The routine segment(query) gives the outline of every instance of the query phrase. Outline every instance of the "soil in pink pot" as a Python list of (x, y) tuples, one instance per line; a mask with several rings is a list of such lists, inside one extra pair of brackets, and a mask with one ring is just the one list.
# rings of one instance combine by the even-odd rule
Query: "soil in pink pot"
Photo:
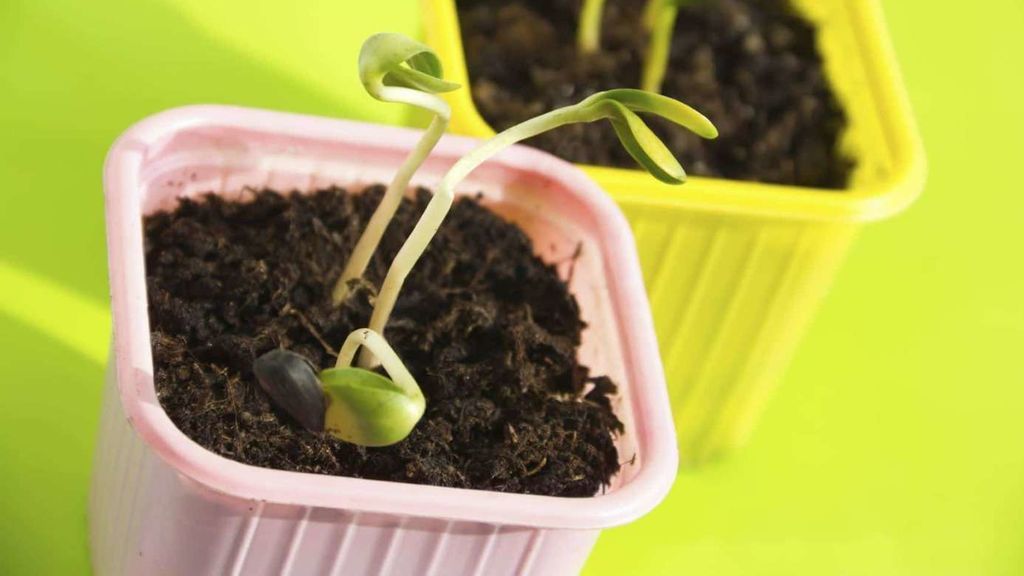
[(387, 448), (364, 448), (304, 429), (272, 405), (252, 374), (253, 359), (279, 346), (305, 355), (321, 368), (334, 364), (336, 348), (351, 330), (368, 324), (373, 292), (430, 196), (425, 190), (403, 203), (363, 281), (341, 307), (332, 307), (330, 290), (383, 191), (378, 186), (358, 195), (336, 187), (304, 195), (259, 191), (242, 203), (210, 195), (194, 200), (182, 200), (175, 210), (153, 214), (145, 219), (145, 252), (157, 394), (164, 409), (185, 435), (217, 454), (252, 465), (295, 471), (486, 490), (564, 496), (590, 496), (601, 490), (620, 468), (614, 438), (623, 429), (609, 403), (616, 386), (607, 378), (593, 375), (576, 360), (583, 324), (577, 302), (553, 265), (536, 257), (529, 237), (473, 199), (460, 199), (410, 276), (385, 333), (428, 397), (426, 414), (408, 439)]

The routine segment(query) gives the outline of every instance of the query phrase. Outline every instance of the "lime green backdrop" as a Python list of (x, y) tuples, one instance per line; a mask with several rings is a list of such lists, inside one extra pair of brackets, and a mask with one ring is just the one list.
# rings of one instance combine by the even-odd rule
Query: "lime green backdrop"
[[(921, 201), (900, 219), (869, 227), (855, 248), (750, 446), (727, 462), (681, 476), (667, 502), (636, 524), (604, 532), (586, 570), (589, 575), (911, 574), (1024, 574), (1024, 234), (1024, 194), (1016, 174), (1024, 157), (1024, 74), (1024, 2), (993, 0), (968, 4), (919, 0), (887, 0), (886, 11), (930, 157), (930, 183)], [(117, 134), (138, 118), (168, 107), (196, 102), (221, 102), (402, 124), (405, 112), (363, 96), (353, 70), (356, 51), (365, 35), (384, 30), (418, 33), (416, 0), (303, 2), (178, 0), (0, 0), (0, 574), (88, 574), (85, 505), (109, 326), (100, 173), (104, 153)]]

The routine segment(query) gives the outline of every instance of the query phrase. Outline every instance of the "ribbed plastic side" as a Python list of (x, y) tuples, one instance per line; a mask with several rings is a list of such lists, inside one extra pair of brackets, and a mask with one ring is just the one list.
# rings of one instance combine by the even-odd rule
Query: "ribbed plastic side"
[(858, 229), (853, 224), (830, 224), (718, 215), (711, 213), (628, 204), (623, 206), (635, 233), (664, 362), (680, 444), (681, 462), (690, 466), (705, 462), (744, 442), (794, 352), (800, 338), (836, 274)]
[(533, 528), (386, 515), (251, 501), (219, 494), (175, 472), (141, 441), (124, 418), (113, 375), (108, 373), (95, 460), (89, 517), (93, 568), (97, 576), (137, 575), (142, 576), (315, 576), (442, 576), (565, 575), (579, 573), (600, 531), (545, 530)]

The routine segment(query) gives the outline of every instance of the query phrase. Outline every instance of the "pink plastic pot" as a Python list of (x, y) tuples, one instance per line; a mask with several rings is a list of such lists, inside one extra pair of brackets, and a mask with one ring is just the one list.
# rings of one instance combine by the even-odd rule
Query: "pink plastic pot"
[[(106, 388), (90, 503), (90, 529), (93, 564), (98, 574), (260, 575), (265, 574), (438, 575), (571, 574), (580, 570), (601, 528), (632, 521), (652, 509), (666, 494), (676, 474), (677, 456), (663, 373), (633, 241), (624, 217), (603, 192), (578, 169), (547, 154), (518, 146), (478, 170), (463, 188), (469, 192), (481, 191), (491, 207), (522, 225), (548, 261), (566, 260), (580, 241), (584, 246), (571, 283), (588, 325), (580, 353), (582, 361), (621, 385), (615, 408), (627, 427), (617, 446), (625, 466), (604, 495), (578, 499), (486, 492), (287, 472), (244, 465), (209, 452), (181, 434), (163, 411), (155, 395), (143, 255), (141, 215), (173, 206), (176, 198), (211, 191), (236, 197), (245, 186), (308, 190), (335, 184), (353, 188), (386, 180), (419, 137), (415, 131), (280, 113), (226, 107), (204, 106), (171, 110), (146, 119), (126, 132), (111, 149), (105, 171), (109, 260), (114, 320), (113, 359)], [(455, 160), (475, 145), (473, 139), (445, 138), (418, 176), (416, 184), (433, 185)]]

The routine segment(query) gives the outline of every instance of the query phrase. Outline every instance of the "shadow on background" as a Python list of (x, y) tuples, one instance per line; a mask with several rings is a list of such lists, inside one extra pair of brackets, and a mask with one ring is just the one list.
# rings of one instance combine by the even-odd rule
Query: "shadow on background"
[[(108, 307), (101, 171), (104, 155), (115, 138), (132, 123), (162, 109), (193, 103), (226, 103), (353, 118), (402, 118), (405, 111), (372, 101), (358, 89), (355, 51), (365, 35), (358, 27), (373, 31), (376, 24), (350, 18), (344, 23), (323, 22), (317, 42), (325, 60), (336, 61), (338, 91), (323, 89), (335, 81), (328, 79), (316, 86), (274, 68), (264, 53), (235, 41), (231, 47), (202, 30), (198, 8), (152, 0), (119, 0), (107, 2), (0, 0), (0, 183), (0, 261), (64, 288), (101, 311)], [(19, 313), (0, 317), (0, 457), (4, 473), (0, 475), (0, 565), (2, 573), (88, 574), (84, 512), (104, 368), (93, 359), (61, 344), (69, 331), (77, 338), (108, 340), (109, 320), (89, 314), (48, 323), (24, 322), (34, 314), (53, 316), (46, 294), (0, 285), (6, 308)], [(253, 9), (231, 15), (238, 34), (259, 45), (259, 26), (275, 25)]]
[[(8, 19), (0, 25), (0, 83), (4, 88), (0, 120), (6, 135), (0, 143), (0, 177), (5, 184), (0, 215), (0, 241), (5, 259), (101, 300), (106, 300), (106, 272), (103, 239), (101, 168), (105, 153), (118, 134), (139, 119), (165, 108), (194, 103), (226, 103), (349, 117), (367, 117), (376, 105), (361, 93), (348, 91), (353, 101), (330, 97), (257, 60), (256, 56), (217, 43), (169, 5), (151, 0), (98, 3), (56, 0), (43, 3), (15, 0)], [(355, 77), (355, 53), (339, 55), (337, 74)]]
[(5, 574), (88, 574), (88, 553), (85, 532), (85, 507), (104, 368), (92, 360), (35, 331), (28, 326), (0, 314), (0, 342), (5, 360), (0, 365), (0, 457), (3, 472), (0, 476), (0, 547), (0, 567)]

